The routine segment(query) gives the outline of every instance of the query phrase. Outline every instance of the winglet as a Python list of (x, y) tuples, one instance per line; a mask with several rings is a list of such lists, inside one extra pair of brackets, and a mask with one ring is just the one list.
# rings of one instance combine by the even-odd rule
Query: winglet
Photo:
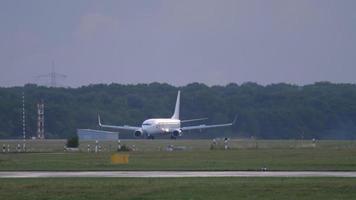
[(98, 113), (98, 125), (101, 127), (102, 126), (100, 116)]
[(232, 123), (231, 122), (232, 125), (236, 123), (238, 116), (237, 114), (236, 114), (234, 119)]

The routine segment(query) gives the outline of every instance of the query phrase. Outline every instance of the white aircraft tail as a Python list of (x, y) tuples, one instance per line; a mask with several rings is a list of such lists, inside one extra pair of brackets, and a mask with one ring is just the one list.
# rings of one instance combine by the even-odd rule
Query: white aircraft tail
[(178, 92), (175, 108), (174, 113), (172, 117), (170, 118), (175, 119), (179, 119), (180, 107), (180, 91), (178, 91)]

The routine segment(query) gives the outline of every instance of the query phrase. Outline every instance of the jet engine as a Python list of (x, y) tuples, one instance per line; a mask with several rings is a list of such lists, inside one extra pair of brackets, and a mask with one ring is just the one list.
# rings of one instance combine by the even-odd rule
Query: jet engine
[(182, 136), (182, 131), (179, 129), (175, 130), (172, 132), (172, 137), (176, 138), (177, 137)]
[(140, 130), (136, 130), (134, 133), (134, 136), (137, 137), (141, 137), (143, 135), (143, 131), (139, 129)]

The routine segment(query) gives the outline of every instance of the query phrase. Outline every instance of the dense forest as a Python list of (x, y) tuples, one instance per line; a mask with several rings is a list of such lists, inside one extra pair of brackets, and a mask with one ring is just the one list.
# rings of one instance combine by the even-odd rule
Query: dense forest
[(140, 125), (144, 119), (152, 117), (170, 117), (173, 112), (177, 91), (181, 89), (181, 119), (208, 117), (204, 124), (230, 122), (238, 113), (238, 120), (233, 127), (186, 134), (185, 137), (197, 137), (206, 138), (221, 135), (232, 137), (251, 137), (267, 139), (293, 139), (297, 138), (342, 139), (354, 139), (356, 135), (356, 84), (338, 84), (323, 82), (302, 86), (281, 83), (264, 86), (249, 82), (240, 85), (232, 83), (225, 86), (214, 86), (210, 87), (199, 83), (194, 83), (181, 87), (176, 87), (166, 84), (157, 83), (132, 85), (110, 84), (98, 84), (74, 88), (51, 88), (30, 84), (20, 87), (0, 88), (0, 138), (20, 138), (22, 134), (22, 93), (25, 92), (26, 122), (26, 128), (28, 135), (36, 136), (37, 102), (43, 100), (45, 104), (45, 134), (47, 138), (65, 138), (75, 134), (77, 128), (88, 128), (97, 129), (97, 116), (99, 112), (104, 123), (120, 125)]

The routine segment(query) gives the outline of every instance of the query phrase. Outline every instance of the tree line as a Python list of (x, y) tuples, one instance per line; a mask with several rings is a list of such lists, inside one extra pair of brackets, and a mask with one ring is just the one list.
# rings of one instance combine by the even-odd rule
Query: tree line
[[(173, 113), (177, 92), (181, 89), (181, 119), (209, 117), (203, 124), (231, 122), (237, 113), (238, 117), (236, 124), (231, 128), (215, 129), (185, 135), (185, 137), (213, 137), (221, 135), (231, 137), (251, 137), (265, 139), (293, 139), (300, 138), (339, 139), (353, 139), (356, 135), (356, 84), (338, 84), (326, 82), (322, 82), (301, 86), (282, 83), (263, 86), (249, 81), (240, 85), (233, 83), (223, 86), (209, 86), (199, 83), (194, 83), (179, 87), (161, 83), (139, 84), (134, 85), (110, 84), (96, 84), (74, 88), (53, 88), (28, 84), (23, 87), (0, 88), (0, 138), (20, 138), (22, 134), (22, 93), (25, 92), (26, 124), (27, 136), (35, 136), (37, 127), (37, 102), (43, 100), (45, 104), (45, 134), (47, 138), (66, 138), (75, 134), (77, 128), (85, 128), (98, 129), (97, 122), (97, 116), (99, 112), (104, 123), (120, 125), (140, 125), (144, 119), (155, 117), (170, 117)], [(190, 125), (199, 124), (198, 121)]]

